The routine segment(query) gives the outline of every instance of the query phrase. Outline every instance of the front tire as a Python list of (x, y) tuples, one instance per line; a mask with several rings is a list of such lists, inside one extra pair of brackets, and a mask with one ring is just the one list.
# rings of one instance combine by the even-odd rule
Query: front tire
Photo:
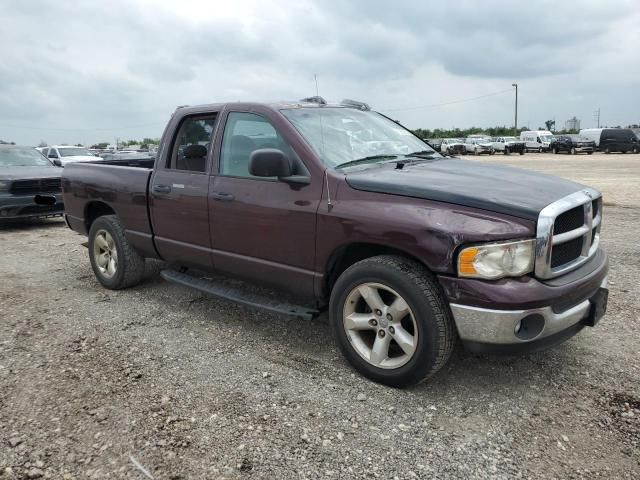
[(505, 147), (503, 152), (504, 152), (505, 155), (510, 155), (510, 151), (509, 147)]
[(401, 256), (385, 255), (365, 259), (349, 267), (338, 279), (332, 291), (330, 303), (330, 322), (341, 351), (354, 368), (370, 379), (389, 386), (404, 387), (422, 382), (434, 374), (445, 365), (451, 355), (457, 338), (451, 314), (439, 286), (430, 272), (417, 262)]
[(106, 288), (114, 290), (131, 287), (139, 283), (144, 273), (145, 261), (143, 257), (131, 247), (124, 233), (124, 229), (116, 215), (105, 215), (95, 220), (91, 226), (89, 234), (89, 252), (90, 262), (97, 280)]
[(542, 153), (543, 152), (543, 148), (541, 147), (538, 149), (538, 153)]
[(558, 154), (559, 152), (557, 147), (554, 147), (553, 150), (553, 154)]
[(576, 151), (575, 147), (571, 147), (570, 152), (571, 155), (576, 155)]

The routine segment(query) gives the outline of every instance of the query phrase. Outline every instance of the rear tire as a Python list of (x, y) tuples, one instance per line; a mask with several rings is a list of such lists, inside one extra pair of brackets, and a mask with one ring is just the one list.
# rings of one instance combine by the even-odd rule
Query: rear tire
[(505, 147), (503, 152), (504, 152), (505, 155), (509, 155), (510, 153), (509, 147)]
[(543, 151), (542, 147), (541, 146), (538, 150), (538, 153), (542, 153)]
[(554, 147), (553, 150), (553, 154), (558, 154), (559, 152), (557, 148), (558, 147)]
[(604, 151), (605, 154), (610, 154), (610, 150), (609, 147), (606, 147)]
[(571, 147), (570, 152), (571, 155), (576, 155), (576, 151), (575, 147)]
[(332, 290), (329, 309), (331, 325), (341, 351), (355, 369), (371, 380), (394, 387), (405, 387), (419, 383), (429, 378), (447, 363), (453, 351), (457, 337), (452, 317), (441, 290), (433, 276), (424, 266), (408, 258), (392, 255), (383, 255), (362, 260), (348, 268), (338, 279)]
[(90, 262), (97, 280), (106, 288), (114, 290), (131, 287), (139, 283), (143, 277), (145, 265), (145, 259), (131, 247), (124, 233), (124, 229), (116, 215), (105, 215), (95, 220), (91, 226), (89, 234), (89, 252)]

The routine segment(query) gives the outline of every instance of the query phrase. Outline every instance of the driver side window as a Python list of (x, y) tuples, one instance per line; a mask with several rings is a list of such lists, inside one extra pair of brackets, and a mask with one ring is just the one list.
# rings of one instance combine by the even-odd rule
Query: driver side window
[(290, 147), (267, 119), (257, 114), (241, 112), (231, 112), (227, 119), (223, 136), (220, 158), (220, 174), (239, 177), (253, 177), (249, 172), (249, 162), (251, 155), (255, 150), (267, 148), (280, 150), (291, 159), (295, 160), (295, 155)]

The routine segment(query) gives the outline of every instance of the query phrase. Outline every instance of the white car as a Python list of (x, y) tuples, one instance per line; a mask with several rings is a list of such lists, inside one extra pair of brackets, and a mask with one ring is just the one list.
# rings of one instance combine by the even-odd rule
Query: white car
[(52, 146), (48, 148), (46, 155), (54, 164), (64, 167), (67, 163), (77, 162), (98, 161), (104, 159), (93, 154), (83, 147), (61, 145), (59, 146)]
[(465, 146), (467, 153), (472, 153), (478, 155), (484, 153), (492, 155), (495, 153), (495, 150), (491, 141), (491, 140), (486, 137), (482, 137), (470, 136), (465, 139)]

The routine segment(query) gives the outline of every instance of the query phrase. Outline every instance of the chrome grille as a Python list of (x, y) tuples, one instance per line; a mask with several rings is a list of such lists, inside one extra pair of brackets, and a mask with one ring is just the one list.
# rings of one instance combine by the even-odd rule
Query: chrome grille
[(594, 255), (598, 248), (602, 214), (602, 201), (600, 192), (593, 189), (587, 188), (563, 198), (544, 208), (540, 214), (537, 229), (536, 256), (535, 274), (540, 278), (546, 279), (555, 277), (576, 269)]

